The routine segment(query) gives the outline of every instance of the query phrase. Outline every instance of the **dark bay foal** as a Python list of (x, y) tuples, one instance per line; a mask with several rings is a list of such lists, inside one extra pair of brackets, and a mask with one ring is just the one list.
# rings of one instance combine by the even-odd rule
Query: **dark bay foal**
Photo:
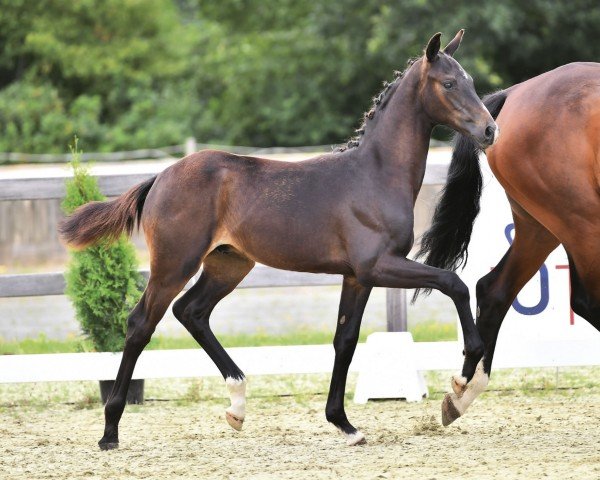
[(142, 225), (151, 257), (151, 276), (142, 298), (129, 317), (126, 342), (116, 382), (105, 409), (105, 433), (99, 443), (102, 449), (118, 447), (118, 427), (135, 363), (170, 303), (202, 265), (201, 279), (174, 304), (173, 312), (220, 369), (231, 395), (231, 405), (226, 411), (226, 419), (233, 428), (240, 430), (245, 416), (245, 376), (213, 335), (208, 322), (212, 310), (221, 299), (231, 292), (258, 262), (285, 270), (342, 274), (344, 278), (334, 343), (335, 360), (325, 417), (342, 431), (350, 445), (364, 442), (364, 436), (348, 421), (344, 409), (344, 394), (348, 369), (357, 343), (362, 315), (373, 286), (396, 288), (434, 287), (450, 297), (456, 305), (464, 334), (466, 359), (459, 383), (471, 382), (484, 348), (470, 311), (468, 289), (455, 273), (420, 264), (406, 258), (413, 244), (413, 207), (423, 179), (431, 131), (436, 124), (443, 124), (473, 138), (483, 149), (495, 141), (497, 125), (475, 93), (471, 78), (452, 57), (462, 40), (462, 29), (444, 50), (440, 50), (440, 34), (433, 35), (424, 53), (376, 98), (374, 109), (366, 115), (359, 137), (344, 148), (316, 158), (296, 163), (273, 161), (215, 151), (204, 151), (188, 156), (149, 181), (142, 183), (114, 201), (91, 203), (80, 208), (61, 225), (62, 236), (69, 245), (80, 248), (105, 238), (114, 239), (124, 231), (131, 232), (136, 221)]

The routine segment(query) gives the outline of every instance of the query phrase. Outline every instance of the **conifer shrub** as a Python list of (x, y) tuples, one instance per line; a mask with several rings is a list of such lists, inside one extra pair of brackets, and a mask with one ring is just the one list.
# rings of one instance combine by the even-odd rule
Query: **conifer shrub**
[[(96, 351), (116, 352), (123, 349), (128, 315), (140, 297), (145, 281), (138, 271), (138, 264), (134, 247), (124, 235), (112, 244), (102, 241), (97, 245), (88, 247), (80, 251), (71, 251), (69, 263), (65, 274), (66, 284), (66, 294), (73, 304), (76, 317), (84, 333), (91, 341)], [(70, 214), (78, 207), (91, 201), (100, 201), (106, 198), (101, 194), (96, 178), (90, 175), (89, 168), (81, 164), (80, 158), (81, 152), (77, 148), (77, 138), (71, 148), (72, 157), (71, 164), (74, 176), (66, 182), (66, 195), (61, 205), (64, 214)]]

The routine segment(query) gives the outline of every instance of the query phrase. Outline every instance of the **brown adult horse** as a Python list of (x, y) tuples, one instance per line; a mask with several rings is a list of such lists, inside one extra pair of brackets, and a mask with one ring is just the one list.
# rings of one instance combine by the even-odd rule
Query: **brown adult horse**
[(209, 316), (216, 304), (239, 284), (257, 262), (287, 270), (343, 274), (344, 278), (335, 340), (335, 360), (325, 417), (345, 434), (349, 445), (364, 442), (364, 436), (349, 423), (344, 410), (344, 393), (348, 368), (356, 346), (362, 315), (373, 286), (397, 288), (427, 287), (440, 290), (454, 301), (462, 324), (467, 361), (461, 375), (471, 380), (484, 349), (470, 312), (468, 289), (456, 274), (416, 263), (406, 258), (413, 243), (413, 207), (423, 179), (431, 131), (435, 124), (445, 124), (471, 137), (484, 148), (496, 139), (496, 124), (475, 93), (472, 80), (452, 57), (462, 38), (461, 30), (444, 50), (440, 50), (440, 34), (434, 35), (427, 45), (424, 56), (413, 62), (375, 101), (376, 107), (367, 115), (360, 136), (345, 149), (299, 163), (279, 162), (207, 150), (187, 157), (113, 201), (89, 203), (78, 210), (61, 226), (62, 236), (70, 246), (81, 247), (131, 231), (136, 220), (143, 228), (151, 257), (151, 276), (142, 298), (129, 317), (125, 348), (116, 382), (105, 409), (105, 432), (99, 444), (104, 450), (118, 446), (118, 423), (124, 409), (126, 393), (137, 359), (172, 300), (202, 265), (203, 270), (199, 281), (174, 304), (173, 313), (211, 357), (226, 380), (232, 400), (225, 417), (233, 428), (240, 430), (245, 414), (245, 377), (210, 331)]
[[(600, 172), (600, 63), (572, 63), (486, 97), (484, 103), (498, 122), (502, 135), (496, 145), (486, 151), (490, 167), (505, 190), (511, 206), (515, 228), (514, 241), (497, 266), (477, 282), (477, 327), (485, 345), (481, 382), (471, 382), (469, 387), (454, 382), (455, 393), (446, 396), (443, 406), (443, 423), (449, 424), (461, 415), (487, 384), (498, 334), (503, 319), (517, 294), (540, 267), (550, 252), (562, 243), (568, 254), (572, 289), (571, 304), (574, 311), (600, 330)], [(423, 237), (420, 255), (427, 255), (425, 262), (430, 265), (454, 270), (464, 262), (474, 220), (478, 212), (482, 183), (478, 156), (481, 150), (471, 139), (459, 134), (453, 155), (446, 187), (435, 212), (432, 226)]]

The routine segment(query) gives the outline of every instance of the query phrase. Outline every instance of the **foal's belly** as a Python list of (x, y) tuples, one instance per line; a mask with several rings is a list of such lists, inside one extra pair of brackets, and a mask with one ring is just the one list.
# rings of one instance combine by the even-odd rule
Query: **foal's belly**
[(317, 221), (312, 223), (298, 221), (298, 219), (277, 219), (271, 218), (244, 223), (228, 232), (227, 239), (239, 252), (255, 261), (278, 269), (318, 273), (331, 273), (346, 274), (351, 273), (345, 250), (340, 242), (338, 233), (330, 226)]
[(341, 249), (323, 240), (321, 236), (316, 232), (310, 236), (296, 237), (292, 235), (270, 236), (259, 235), (247, 238), (236, 247), (244, 254), (255, 261), (272, 267), (285, 270), (318, 273), (328, 273), (347, 274), (352, 272), (344, 253)]

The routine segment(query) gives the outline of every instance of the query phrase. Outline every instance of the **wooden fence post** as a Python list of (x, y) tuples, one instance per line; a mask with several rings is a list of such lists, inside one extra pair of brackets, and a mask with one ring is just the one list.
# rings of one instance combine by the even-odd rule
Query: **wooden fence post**
[(406, 289), (395, 289), (387, 288), (386, 291), (387, 328), (388, 332), (407, 332), (407, 304)]

